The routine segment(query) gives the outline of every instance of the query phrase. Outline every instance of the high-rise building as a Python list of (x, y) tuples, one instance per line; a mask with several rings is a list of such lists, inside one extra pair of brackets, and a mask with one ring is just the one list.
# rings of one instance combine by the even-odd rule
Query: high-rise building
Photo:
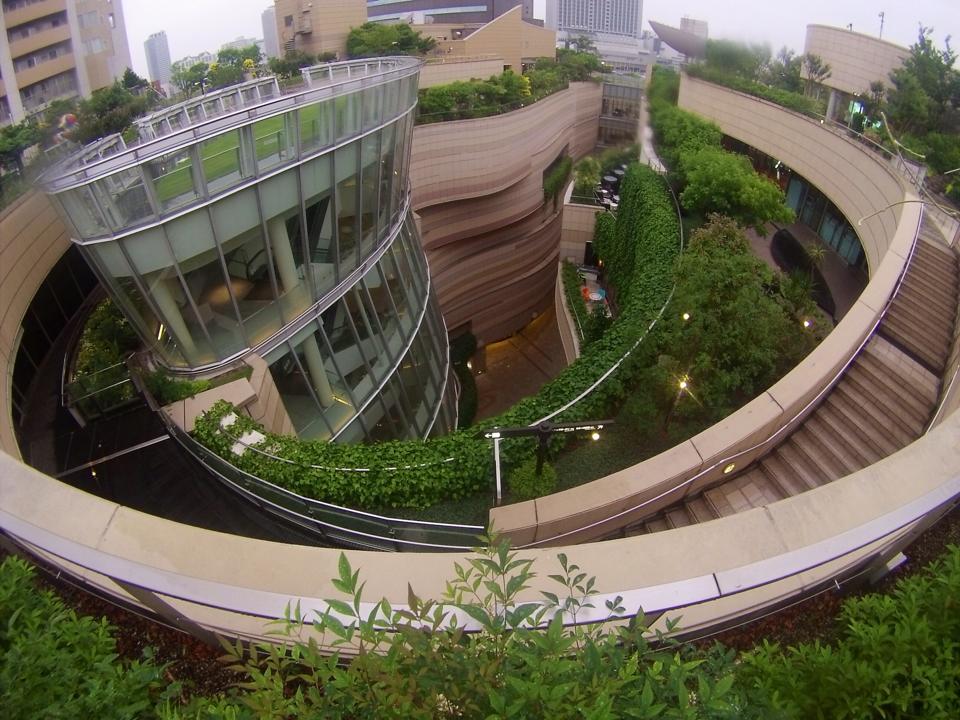
[(281, 57), (277, 28), (275, 7), (271, 5), (264, 10), (261, 17), (264, 47), (263, 49), (266, 57)]
[(685, 16), (681, 18), (680, 29), (701, 38), (708, 39), (708, 22), (706, 21)]
[(484, 4), (478, 4), (474, 1), (458, 2), (450, 0), (392, 0), (388, 2), (381, 0), (367, 0), (367, 13), (371, 21), (391, 21), (400, 20), (409, 21), (415, 24), (425, 24), (430, 22), (460, 24), (486, 24), (515, 7), (522, 6), (522, 19), (529, 21), (533, 19), (533, 0), (492, 0)]
[(546, 25), (571, 36), (579, 34), (616, 36), (628, 38), (639, 38), (641, 34), (642, 20), (642, 0), (546, 0)]
[(112, 84), (131, 65), (124, 24), (122, 0), (4, 0), (0, 17), (0, 125), (23, 120), (27, 116), (41, 112), (54, 99), (88, 95), (95, 90)]
[(144, 43), (148, 69), (149, 79), (158, 83), (162, 86), (169, 86), (171, 79), (171, 61), (169, 47), (165, 31), (160, 31), (150, 35)]

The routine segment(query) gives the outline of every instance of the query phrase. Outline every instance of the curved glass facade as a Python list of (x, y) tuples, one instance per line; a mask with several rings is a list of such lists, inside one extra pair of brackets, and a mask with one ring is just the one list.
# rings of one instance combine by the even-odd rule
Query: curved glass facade
[(139, 121), (141, 141), (131, 148), (115, 137), (89, 149), (45, 183), (90, 263), (162, 363), (181, 372), (208, 371), (227, 364), (253, 350), (265, 357), (298, 432), (304, 437), (354, 440), (416, 436), (455, 422), (448, 408), (440, 408), (447, 370), (446, 335), (431, 292), (425, 260), (408, 205), (407, 176), (419, 64), (404, 57), (315, 67), (304, 71), (307, 89), (284, 97), (273, 78), (257, 80), (171, 108)]

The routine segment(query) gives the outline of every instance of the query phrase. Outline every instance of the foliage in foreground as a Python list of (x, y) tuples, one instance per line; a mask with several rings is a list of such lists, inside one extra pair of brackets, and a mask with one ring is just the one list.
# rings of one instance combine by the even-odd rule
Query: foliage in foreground
[(106, 720), (150, 716), (154, 706), (163, 696), (163, 668), (148, 657), (141, 661), (127, 662), (117, 659), (115, 638), (106, 620), (79, 616), (50, 591), (37, 589), (33, 582), (33, 568), (22, 560), (8, 556), (0, 566), (0, 716), (8, 720), (35, 720), (39, 718), (77, 719), (100, 718)]
[[(219, 403), (196, 422), (195, 437), (225, 460), (253, 475), (307, 497), (358, 508), (426, 507), (441, 501), (461, 498), (488, 487), (491, 455), (488, 441), (476, 438), (474, 429), (424, 441), (394, 441), (372, 445), (352, 445), (313, 441), (267, 433), (257, 448), (284, 459), (278, 460), (252, 449), (239, 456), (230, 452), (234, 439), (247, 430), (264, 430), (247, 416), (239, 416), (227, 435), (220, 431), (219, 420), (234, 409), (226, 403)], [(527, 425), (562, 406), (591, 385), (645, 335), (648, 326), (670, 293), (679, 245), (679, 224), (675, 208), (662, 179), (648, 168), (633, 165), (625, 177), (617, 220), (607, 216), (614, 226), (609, 241), (615, 245), (620, 315), (598, 340), (588, 345), (580, 357), (533, 396), (527, 397), (497, 417), (483, 421), (478, 427)], [(623, 367), (568, 411), (567, 418), (603, 417), (627, 396), (631, 385), (630, 366)], [(507, 471), (532, 453), (533, 440), (516, 439), (504, 445), (501, 456)]]
[[(365, 583), (343, 555), (332, 583), (341, 595), (317, 618), (301, 618), (296, 607), (275, 630), (283, 646), (226, 644), (226, 661), (246, 677), (237, 689), (217, 697), (198, 697), (184, 704), (181, 685), (164, 680), (164, 668), (148, 658), (133, 663), (117, 657), (112, 628), (105, 621), (78, 616), (52, 593), (35, 588), (32, 568), (22, 560), (8, 557), (0, 566), (0, 716), (12, 720), (44, 718), (161, 718), (165, 720), (242, 720), (257, 718), (689, 718), (911, 718), (952, 719), (960, 702), (960, 548), (954, 547), (924, 571), (901, 580), (890, 594), (873, 593), (844, 601), (838, 621), (840, 632), (832, 642), (808, 642), (786, 649), (769, 643), (735, 657), (719, 645), (705, 651), (678, 645), (657, 634), (654, 644), (640, 621), (623, 619), (619, 597), (598, 606), (595, 580), (561, 553), (551, 575), (556, 592), (529, 593), (534, 564), (502, 544), (490, 544), (458, 565), (441, 603), (409, 593), (407, 608), (393, 608), (385, 599), (362, 606)], [(564, 628), (559, 618), (575, 623), (588, 610), (598, 611), (608, 622)], [(454, 607), (475, 625), (475, 632), (465, 633), (462, 621), (440, 630)]]

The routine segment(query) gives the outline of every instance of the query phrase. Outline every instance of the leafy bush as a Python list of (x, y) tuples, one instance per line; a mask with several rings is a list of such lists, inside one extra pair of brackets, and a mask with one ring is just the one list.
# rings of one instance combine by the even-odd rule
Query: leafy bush
[(162, 368), (145, 375), (144, 380), (148, 389), (160, 406), (166, 405), (193, 397), (203, 392), (241, 378), (249, 378), (252, 374), (252, 367), (245, 366), (227, 372), (210, 379), (189, 380), (175, 377)]
[(707, 65), (689, 65), (686, 70), (688, 75), (769, 101), (786, 108), (809, 116), (816, 117), (822, 116), (826, 108), (823, 101), (798, 93), (770, 86), (725, 72)]
[[(97, 407), (106, 408), (118, 405), (134, 397), (135, 391), (132, 383), (122, 381), (129, 376), (127, 370), (123, 364), (128, 356), (139, 347), (139, 339), (132, 326), (110, 299), (105, 299), (96, 307), (87, 320), (78, 342), (71, 380), (67, 391), (82, 410), (89, 404), (92, 413)], [(97, 393), (96, 401), (80, 399), (92, 393)]]
[(876, 717), (953, 719), (960, 704), (960, 613), (957, 609), (957, 599), (960, 595), (960, 549), (952, 546), (944, 558), (932, 564), (926, 572), (901, 580), (891, 594), (871, 594), (844, 602), (838, 621), (840, 636), (832, 645), (816, 641), (785, 649), (768, 643), (743, 658), (744, 681), (771, 696), (785, 718), (859, 718)]
[(21, 559), (7, 557), (0, 566), (0, 715), (7, 720), (33, 720), (37, 718), (118, 719), (152, 715), (153, 706), (159, 698), (164, 668), (149, 659), (129, 663), (118, 660), (112, 629), (105, 620), (79, 616), (50, 591), (36, 589), (33, 580), (33, 568)]
[(582, 341), (583, 331), (587, 322), (588, 314), (586, 304), (582, 292), (583, 284), (578, 272), (577, 266), (568, 261), (564, 260), (562, 266), (562, 280), (567, 307), (575, 319)]
[(550, 494), (555, 490), (557, 478), (555, 469), (547, 462), (543, 463), (541, 475), (537, 476), (536, 469), (537, 461), (535, 457), (531, 457), (513, 470), (509, 477), (508, 486), (514, 499), (518, 501), (530, 500)]

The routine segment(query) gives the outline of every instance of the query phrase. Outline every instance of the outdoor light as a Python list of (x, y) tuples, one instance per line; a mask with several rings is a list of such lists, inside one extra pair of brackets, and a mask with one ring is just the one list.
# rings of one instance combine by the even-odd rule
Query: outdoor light
[(596, 431), (594, 431), (591, 435), (591, 439), (594, 441), (598, 441), (600, 438), (600, 433)]
[(473, 369), (472, 360), (468, 360), (466, 364), (467, 368), (472, 370)]
[(682, 378), (679, 382), (679, 386), (680, 390), (686, 390), (688, 386), (687, 380)]
[(809, 319), (804, 319), (802, 324), (804, 328), (809, 328), (812, 324)]
[(732, 473), (736, 466), (735, 463), (728, 463), (723, 469), (723, 474), (727, 474)]
[(691, 316), (689, 312), (684, 312), (682, 315), (682, 319), (685, 321), (687, 321), (689, 320)]

